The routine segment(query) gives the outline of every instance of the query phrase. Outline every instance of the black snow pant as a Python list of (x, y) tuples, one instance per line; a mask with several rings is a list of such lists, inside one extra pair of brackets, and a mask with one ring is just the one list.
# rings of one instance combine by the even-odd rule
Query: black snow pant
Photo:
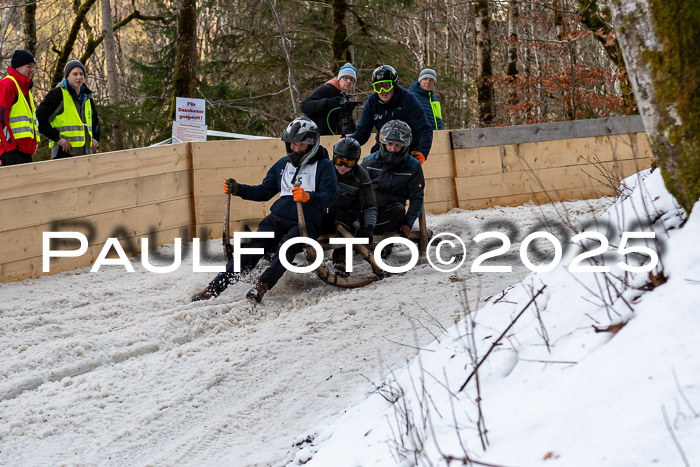
[(400, 202), (395, 202), (383, 207), (379, 205), (378, 210), (377, 223), (374, 230), (375, 235), (383, 234), (389, 232), (397, 232), (404, 223), (406, 214), (405, 209), (405, 204)]
[(28, 163), (32, 163), (32, 155), (24, 153), (16, 149), (3, 153), (0, 157), (0, 166), (7, 166)]
[[(362, 213), (359, 211), (347, 210), (339, 211), (331, 210), (323, 216), (321, 227), (321, 233), (333, 236), (340, 237), (336, 227), (339, 224), (343, 225), (352, 235), (356, 235), (358, 230), (362, 227)], [(333, 249), (332, 257), (334, 261), (343, 261), (345, 258), (345, 246)]]
[[(274, 232), (274, 238), (252, 238), (248, 246), (250, 248), (262, 248), (268, 254), (273, 252), (277, 253), (260, 277), (259, 282), (265, 283), (270, 290), (279, 280), (286, 270), (279, 258), (279, 249), (287, 240), (301, 236), (297, 222), (276, 215), (271, 213), (260, 222), (257, 232)], [(219, 294), (231, 284), (239, 280), (242, 274), (247, 273), (255, 267), (264, 254), (242, 254), (240, 272), (234, 272), (234, 260), (229, 261), (226, 266), (226, 271), (218, 274), (210, 283)], [(304, 244), (298, 243), (287, 249), (286, 256), (287, 261), (291, 264), (296, 255), (302, 251)], [(314, 240), (318, 238), (318, 227), (307, 223), (308, 236)]]

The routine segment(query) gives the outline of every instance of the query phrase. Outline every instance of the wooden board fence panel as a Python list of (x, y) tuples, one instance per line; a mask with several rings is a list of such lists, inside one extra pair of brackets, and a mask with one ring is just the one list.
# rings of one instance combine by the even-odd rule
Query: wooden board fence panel
[[(224, 213), (223, 179), (233, 177), (245, 184), (259, 184), (271, 166), (286, 153), (284, 143), (277, 137), (268, 139), (188, 143), (131, 150), (0, 168), (0, 281), (5, 282), (43, 275), (41, 271), (42, 233), (60, 225), (60, 230), (92, 231), (89, 253), (80, 258), (62, 258), (54, 261), (51, 273), (91, 265), (108, 236), (122, 238), (134, 254), (140, 247), (139, 240), (154, 233), (157, 245), (172, 242), (174, 238), (192, 235), (202, 238), (220, 238)], [(423, 167), (426, 178), (425, 207), (427, 212), (442, 213), (454, 208), (479, 209), (496, 205), (515, 205), (530, 201), (541, 203), (553, 200), (594, 197), (614, 192), (621, 178), (648, 166), (651, 154), (638, 117), (631, 117), (464, 131), (435, 131), (429, 159)], [(268, 214), (274, 199), (264, 203), (251, 202), (235, 197), (230, 202), (232, 231), (245, 231), (247, 226), (255, 229), (259, 221)], [(325, 136), (320, 143), (331, 153), (338, 136)], [(376, 140), (373, 133), (362, 149), (362, 156), (368, 155)]]
[(607, 135), (637, 133), (644, 132), (643, 124), (640, 116), (630, 116), (571, 121), (500, 127), (483, 128), (471, 130), (456, 130), (452, 132), (452, 139), (453, 149), (495, 146), (554, 140), (562, 140)]
[(41, 193), (47, 193), (84, 186), (107, 183), (115, 181), (188, 170), (187, 161), (187, 144), (176, 145), (100, 154), (5, 167), (0, 172), (0, 200), (15, 198)]
[(29, 195), (18, 198), (0, 200), (0, 224), (3, 230), (11, 230), (68, 219), (135, 207), (141, 205), (180, 198), (189, 197), (188, 176), (187, 172), (173, 172), (166, 174), (121, 180), (93, 185), (79, 186), (74, 188)]
[[(603, 177), (593, 173), (596, 169), (591, 166), (571, 166), (569, 167), (544, 169), (534, 172), (525, 171), (461, 178), (457, 178), (456, 183), (460, 207), (464, 207), (468, 200), (517, 195), (525, 195), (536, 192), (564, 190), (575, 188), (589, 188), (590, 197), (597, 196), (598, 188), (603, 185)], [(601, 164), (601, 169), (604, 173), (613, 174), (620, 174), (619, 178), (635, 173), (638, 169), (638, 161), (628, 161), (610, 162)]]
[[(80, 257), (64, 258), (58, 258), (52, 259), (49, 273), (42, 272), (43, 264), (43, 258), (39, 256), (0, 264), (0, 282), (4, 283), (39, 277), (45, 275), (58, 273), (86, 267), (91, 267), (102, 249), (105, 243), (90, 245), (86, 253)], [(181, 229), (173, 229), (165, 231), (158, 232), (158, 241), (159, 245), (173, 243), (175, 237), (181, 237)], [(140, 255), (140, 236), (122, 238), (120, 241), (122, 245), (129, 243), (135, 245)], [(123, 270), (123, 266), (105, 266), (105, 268), (113, 268), (117, 267)], [(134, 259), (135, 262), (140, 263), (140, 257)]]
[[(224, 216), (226, 198), (224, 194), (219, 195), (201, 196), (196, 199), (197, 225), (210, 223), (223, 222)], [(238, 197), (232, 197), (231, 201), (230, 220), (264, 218), (269, 212), (275, 198), (272, 200), (264, 203), (244, 200)]]
[(424, 190), (425, 202), (450, 201), (454, 199), (454, 194), (453, 177), (445, 177), (443, 178), (435, 178), (426, 180), (426, 184)]
[(189, 228), (190, 215), (188, 197), (159, 203), (139, 206), (133, 208), (66, 220), (60, 220), (52, 224), (44, 224), (8, 231), (0, 232), (0, 257), (3, 262), (10, 262), (42, 255), (43, 241), (43, 232), (56, 231), (69, 231), (80, 232), (86, 235), (91, 244), (98, 243), (104, 243), (108, 237), (124, 238), (131, 236), (139, 236), (146, 237), (150, 234), (154, 235), (158, 245), (162, 245), (159, 232), (180, 228)]

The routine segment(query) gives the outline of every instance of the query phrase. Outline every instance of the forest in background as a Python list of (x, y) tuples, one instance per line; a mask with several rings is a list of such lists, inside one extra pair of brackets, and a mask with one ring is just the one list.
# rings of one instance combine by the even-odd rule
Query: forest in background
[[(148, 146), (170, 137), (173, 96), (206, 98), (208, 129), (256, 135), (278, 136), (288, 121), (299, 114), (299, 104), (313, 89), (337, 74), (338, 67), (348, 60), (358, 68), (357, 99), (363, 102), (371, 91), (371, 72), (381, 63), (397, 68), (401, 85), (407, 88), (424, 66), (438, 71), (437, 91), (442, 103), (444, 125), (448, 129), (509, 125), (636, 114), (637, 110), (605, 0), (475, 0), (467, 1), (445, 0), (279, 0), (156, 0), (4, 0), (0, 8), (0, 62), (4, 72), (16, 47), (30, 49), (37, 57), (34, 94), (37, 104), (61, 78), (66, 61), (77, 57), (87, 66), (89, 87), (94, 91), (102, 127), (101, 150)], [(48, 152), (44, 141), (36, 159), (46, 158)]]

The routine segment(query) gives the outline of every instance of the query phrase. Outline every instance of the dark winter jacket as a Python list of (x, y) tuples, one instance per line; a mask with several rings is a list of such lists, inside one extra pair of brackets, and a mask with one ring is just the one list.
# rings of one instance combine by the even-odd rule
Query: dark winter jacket
[(321, 135), (337, 135), (341, 134), (340, 119), (340, 113), (341, 89), (337, 78), (333, 78), (317, 88), (301, 104), (301, 111), (312, 120), (315, 122), (319, 129)]
[[(39, 129), (40, 133), (56, 143), (61, 137), (60, 132), (51, 126), (51, 122), (58, 115), (64, 112), (64, 106), (62, 90), (63, 88), (67, 89), (73, 100), (81, 120), (85, 123), (85, 105), (88, 100), (91, 100), (93, 134), (94, 141), (99, 141), (101, 134), (98, 115), (94, 99), (92, 99), (92, 92), (84, 83), (81, 88), (80, 95), (76, 94), (73, 86), (68, 85), (65, 79), (48, 93), (37, 109), (37, 119), (39, 123)], [(86, 135), (86, 144), (82, 147), (75, 147), (68, 153), (64, 152), (59, 145), (54, 144), (52, 148), (52, 159), (91, 154), (91, 149), (92, 143)]]
[(414, 158), (407, 155), (403, 161), (396, 166), (392, 166), (382, 161), (377, 151), (365, 158), (361, 165), (366, 168), (372, 180), (378, 208), (380, 211), (392, 203), (399, 202), (405, 204), (409, 200), (409, 206), (404, 223), (411, 228), (423, 209), (424, 191), (425, 181), (421, 164)]
[[(306, 223), (314, 227), (317, 232), (320, 227), (321, 219), (325, 211), (335, 203), (337, 196), (337, 185), (334, 164), (329, 160), (327, 150), (320, 146), (315, 156), (306, 164), (302, 165), (299, 170), (307, 169), (316, 163), (315, 189), (310, 191), (307, 184), (301, 184), (310, 194), (310, 200), (302, 204)], [(296, 171), (286, 156), (277, 161), (268, 171), (265, 177), (260, 185), (249, 185), (239, 184), (237, 195), (244, 199), (254, 201), (268, 201), (283, 190), (282, 178), (285, 172), (291, 170)], [(272, 204), (271, 212), (283, 218), (296, 221), (298, 217), (296, 205), (291, 194), (282, 193), (279, 199)]]
[[(387, 122), (391, 120), (401, 120), (407, 123), (412, 131), (412, 142), (409, 151), (418, 151), (427, 157), (431, 148), (433, 134), (422, 107), (415, 97), (404, 88), (396, 85), (392, 100), (387, 103), (380, 101), (377, 93), (371, 94), (364, 105), (362, 114), (355, 131), (351, 137), (359, 141), (361, 145), (366, 143), (374, 129), (379, 130)], [(378, 150), (379, 135), (377, 131), (377, 138), (373, 151)]]
[(423, 108), (428, 122), (433, 130), (440, 130), (443, 128), (442, 121), (441, 106), (438, 97), (434, 91), (430, 92), (423, 90), (420, 86), (418, 81), (413, 82), (409, 88), (409, 92), (414, 95)]
[[(22, 153), (29, 155), (33, 155), (36, 151), (37, 143), (36, 139), (27, 137), (27, 138), (14, 139), (9, 121), (11, 110), (18, 98), (17, 87), (13, 81), (9, 79), (0, 79), (0, 160), (2, 157), (2, 153), (18, 150)], [(29, 93), (33, 86), (33, 81), (17, 72), (14, 68), (8, 66), (8, 71), (7, 75), (15, 78), (25, 98), (29, 102)]]
[(338, 183), (337, 193), (338, 197), (333, 209), (339, 212), (346, 212), (355, 213), (357, 218), (362, 217), (362, 227), (373, 229), (376, 224), (377, 216), (377, 205), (373, 188), (372, 181), (366, 169), (360, 165), (356, 165), (352, 170), (343, 175), (336, 172)]

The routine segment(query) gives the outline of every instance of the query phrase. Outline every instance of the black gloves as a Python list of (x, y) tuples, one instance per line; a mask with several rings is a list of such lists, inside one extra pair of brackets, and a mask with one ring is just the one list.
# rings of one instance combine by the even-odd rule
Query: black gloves
[(238, 193), (238, 185), (235, 179), (231, 178), (230, 178), (224, 181), (224, 193), (234, 195)]
[(370, 245), (373, 241), (373, 228), (360, 228), (355, 236), (357, 238), (368, 238)]
[(356, 103), (351, 101), (345, 98), (341, 104), (341, 110), (348, 112), (352, 112), (354, 109)]
[(331, 109), (335, 108), (340, 107), (343, 99), (341, 96), (336, 96), (327, 99), (327, 102)]

